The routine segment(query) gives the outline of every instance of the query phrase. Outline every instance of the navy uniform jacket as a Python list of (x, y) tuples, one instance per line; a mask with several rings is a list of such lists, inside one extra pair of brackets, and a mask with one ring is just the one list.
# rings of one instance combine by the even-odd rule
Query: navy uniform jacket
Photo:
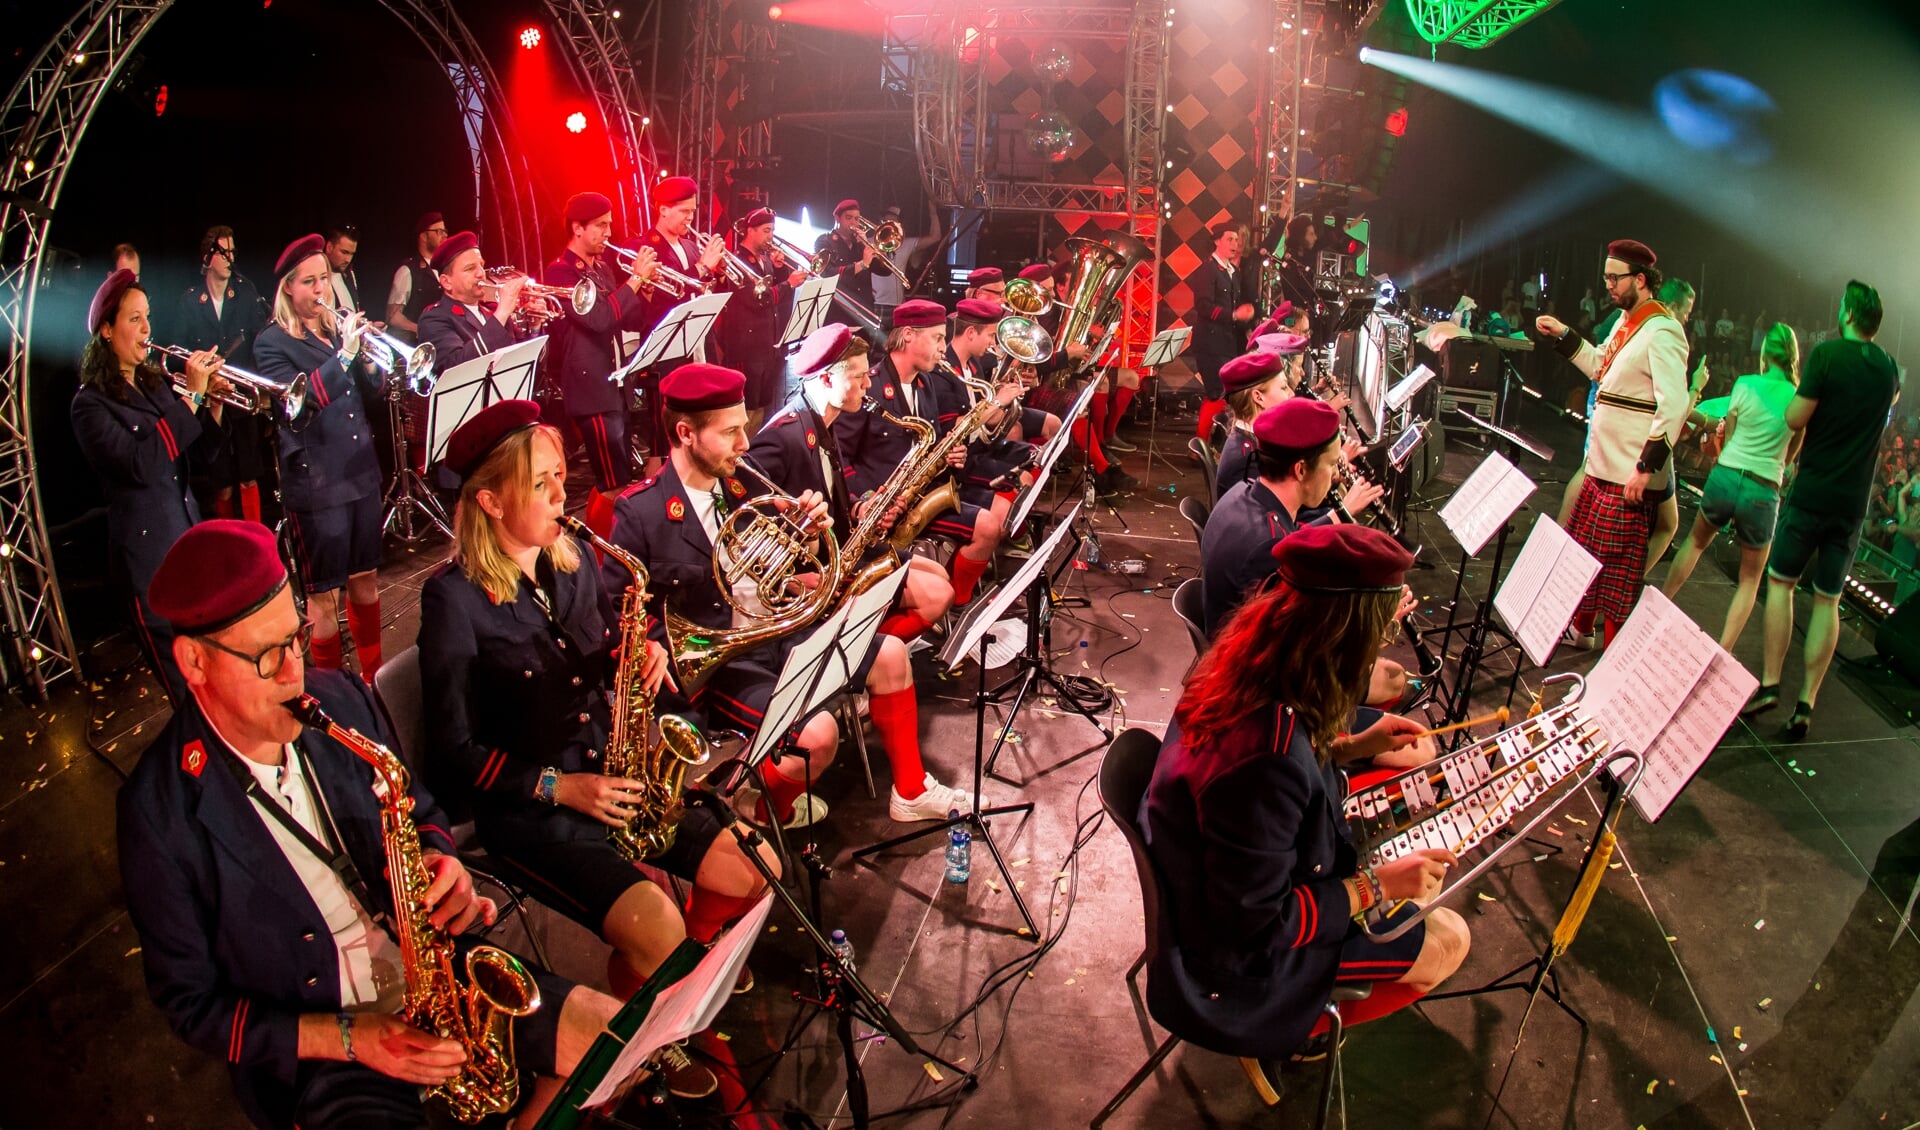
[(76, 392), (69, 408), (72, 426), (80, 447), (99, 479), (108, 505), (108, 534), (114, 572), (141, 595), (175, 540), (201, 518), (190, 487), (189, 462), (207, 459), (222, 439), (206, 408), (196, 413), (170, 388), (143, 390), (129, 387), (122, 402), (95, 388), (83, 385)]
[(712, 337), (720, 346), (720, 358), (727, 365), (742, 369), (756, 361), (779, 357), (778, 335), (785, 325), (784, 313), (791, 298), (791, 288), (785, 283), (794, 267), (774, 267), (771, 256), (740, 250), (735, 253), (770, 282), (766, 298), (757, 298), (750, 286), (730, 301), (720, 315)]
[[(884, 484), (913, 447), (913, 434), (905, 427), (887, 420), (880, 412), (869, 410), (841, 413), (832, 424), (840, 450), (847, 461), (844, 468), (851, 494), (857, 497)], [(900, 418), (912, 414), (934, 425), (937, 434), (943, 429), (939, 419), (945, 414), (948, 426), (952, 423), (952, 404), (944, 403), (939, 388), (926, 373), (914, 377), (915, 409), (909, 413), (901, 382), (890, 355), (883, 352), (871, 372), (870, 398), (884, 411)]]
[[(732, 609), (713, 574), (713, 547), (688, 498), (688, 493), (671, 461), (666, 462), (657, 476), (625, 487), (616, 500), (610, 541), (638, 557), (649, 571), (649, 611), (656, 641), (665, 643), (664, 616), (669, 607), (679, 617), (710, 628), (727, 628), (733, 624)], [(610, 593), (622, 593), (630, 582), (626, 568), (609, 558), (603, 565), (602, 586)], [(719, 481), (731, 505), (747, 498), (745, 486), (738, 478)]]
[(1192, 348), (1198, 354), (1217, 357), (1233, 357), (1245, 352), (1247, 328), (1233, 319), (1233, 311), (1247, 301), (1241, 294), (1235, 276), (1210, 255), (1190, 278), (1193, 297), (1194, 338)]
[[(184, 291), (178, 302), (172, 343), (194, 350), (219, 349), (227, 360), (243, 368), (254, 368), (254, 344), (266, 321), (266, 311), (254, 284), (237, 272), (229, 276), (219, 313), (215, 313), (204, 275)], [(229, 350), (237, 338), (240, 344)]]
[(1224, 497), (1231, 488), (1248, 479), (1257, 477), (1258, 462), (1255, 456), (1256, 444), (1250, 429), (1235, 424), (1229, 426), (1218, 461), (1216, 473), (1216, 499)]
[(1169, 927), (1148, 975), (1149, 1009), (1157, 1020), (1190, 1041), (1227, 1055), (1273, 1058), (1290, 1055), (1305, 1041), (1333, 987), (1342, 944), (1353, 927), (1343, 880), (1357, 871), (1357, 858), (1337, 807), (1345, 792), (1336, 771), (1320, 765), (1299, 718), (1285, 705), (1266, 705), (1203, 748), (1189, 748), (1179, 733), (1170, 731), (1142, 806), (1148, 849), (1168, 902), (1161, 911)]
[(562, 315), (548, 322), (544, 366), (547, 372), (556, 374), (568, 413), (576, 416), (625, 411), (625, 400), (621, 387), (607, 379), (618, 366), (615, 346), (619, 331), (645, 331), (658, 320), (659, 311), (654, 311), (644, 294), (636, 294), (613, 270), (608, 255), (591, 264), (568, 249), (546, 266), (540, 282), (570, 290), (584, 277), (592, 277), (598, 290), (598, 300), (586, 315), (574, 314), (569, 303), (562, 301)]
[(1259, 478), (1250, 478), (1231, 491), (1223, 492), (1202, 533), (1202, 566), (1205, 631), (1214, 636), (1232, 613), (1276, 571), (1277, 566), (1271, 555), (1272, 546), (1299, 527), (1286, 508)]
[[(240, 1103), (257, 1125), (287, 1124), (291, 1118), (297, 1067), (298, 1016), (340, 1011), (339, 960), (326, 922), (258, 811), (222, 760), (234, 758), (191, 700), (148, 747), (118, 798), (118, 850), (129, 912), (138, 934), (149, 993), (179, 1037), (197, 1049), (226, 1059)], [(317, 784), (334, 816), (344, 849), (368, 886), (369, 914), (392, 912), (372, 769), (335, 741), (308, 730), (301, 739)], [(352, 675), (308, 667), (305, 687), (341, 725), (391, 743), (370, 692)], [(415, 822), (426, 850), (454, 854), (445, 816), (416, 778), (412, 783)]]
[[(888, 275), (892, 273), (877, 254), (868, 268), (863, 268), (860, 264), (865, 245), (856, 237), (844, 235), (837, 226), (816, 239), (814, 251), (827, 251), (826, 272), (839, 275), (836, 293), (847, 295), (872, 311), (875, 307), (872, 279), (874, 274)], [(842, 315), (829, 319), (835, 321), (845, 320)]]
[(339, 361), (337, 339), (314, 336), (294, 338), (275, 323), (262, 331), (255, 349), (259, 375), (283, 384), (304, 373), (308, 378), (307, 398), (300, 414), (290, 422), (278, 417), (278, 464), (282, 503), (290, 510), (313, 511), (356, 501), (379, 493), (382, 479), (366, 405), (378, 403), (383, 393), (382, 378), (361, 360), (351, 371)]
[(570, 809), (551, 807), (532, 796), (542, 768), (551, 765), (564, 773), (601, 772), (600, 758), (612, 723), (607, 695), (617, 625), (614, 608), (603, 596), (591, 550), (582, 545), (580, 567), (571, 573), (554, 570), (543, 553), (538, 568), (541, 588), (552, 595), (553, 619), (543, 612), (533, 593), (533, 582), (523, 578), (514, 600), (498, 605), (450, 561), (422, 586), (419, 649), (431, 781), (443, 792), (471, 798), (478, 827), (490, 850), (498, 850), (500, 833), (530, 828), (537, 837), (605, 835), (606, 826)]
[(481, 309), (464, 304), (444, 295), (422, 311), (418, 321), (418, 342), (434, 344), (436, 356), (435, 369), (439, 372), (512, 344), (514, 339), (512, 330)]
[(819, 491), (829, 502), (835, 536), (843, 546), (853, 530), (854, 521), (844, 475), (836, 476), (839, 482), (829, 483), (819, 455), (823, 445), (836, 439), (833, 431), (803, 402), (794, 402), (773, 416), (753, 439), (746, 458), (789, 496), (797, 497), (808, 490)]

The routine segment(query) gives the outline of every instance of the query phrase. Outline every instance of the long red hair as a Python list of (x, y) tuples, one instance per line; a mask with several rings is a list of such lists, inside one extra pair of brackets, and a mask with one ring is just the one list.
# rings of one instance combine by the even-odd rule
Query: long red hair
[(1174, 717), (1189, 748), (1208, 744), (1255, 711), (1282, 702), (1292, 707), (1307, 727), (1308, 735), (1323, 758), (1331, 741), (1345, 728), (1354, 708), (1363, 697), (1368, 673), (1376, 660), (1385, 631), (1397, 608), (1400, 592), (1339, 594), (1307, 593), (1280, 582), (1244, 603), (1227, 623), (1187, 685)]

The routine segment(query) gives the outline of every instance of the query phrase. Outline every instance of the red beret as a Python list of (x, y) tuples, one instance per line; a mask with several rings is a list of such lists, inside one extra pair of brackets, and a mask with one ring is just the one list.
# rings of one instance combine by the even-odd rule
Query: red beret
[(1657, 263), (1657, 256), (1647, 245), (1635, 240), (1616, 240), (1609, 243), (1607, 251), (1609, 257), (1617, 259), (1632, 266), (1645, 267), (1654, 267)]
[(435, 211), (429, 211), (421, 214), (416, 220), (414, 231), (416, 235), (426, 231), (436, 224), (442, 223), (444, 218), (441, 212)]
[(671, 176), (661, 180), (653, 189), (652, 196), (655, 205), (677, 205), (693, 198), (698, 192), (697, 182), (692, 178), (684, 176)]
[(1279, 354), (1256, 350), (1250, 353), (1235, 357), (1223, 364), (1219, 371), (1219, 376), (1228, 394), (1251, 388), (1266, 382), (1282, 370), (1284, 363)]
[(1329, 404), (1307, 397), (1296, 397), (1263, 410), (1254, 422), (1253, 429), (1256, 441), (1267, 447), (1294, 450), (1318, 448), (1332, 440), (1339, 432), (1339, 415)]
[(596, 192), (582, 192), (572, 196), (565, 202), (564, 215), (567, 222), (574, 223), (587, 224), (612, 211), (612, 201), (604, 195)]
[(1275, 332), (1291, 315), (1293, 311), (1292, 302), (1283, 300), (1278, 307), (1273, 310), (1268, 317), (1259, 323), (1254, 329), (1251, 336), (1255, 338)]
[(852, 327), (838, 322), (821, 326), (805, 338), (791, 360), (791, 365), (796, 375), (803, 378), (823, 372), (842, 359), (853, 337)]
[(1396, 593), (1401, 590), (1406, 572), (1414, 562), (1414, 555), (1385, 531), (1362, 525), (1341, 523), (1305, 526), (1279, 540), (1271, 551), (1284, 581), (1296, 590), (1312, 593)]
[(1023, 268), (1018, 274), (1019, 278), (1037, 282), (1041, 280), (1052, 278), (1054, 273), (1052, 266), (1046, 263), (1036, 263)]
[(766, 224), (773, 224), (776, 219), (776, 214), (771, 208), (759, 207), (750, 212), (741, 223), (742, 230), (748, 229)]
[(956, 311), (961, 321), (974, 324), (983, 324), (998, 323), (1006, 314), (1006, 310), (1000, 302), (989, 299), (970, 298), (961, 300), (956, 306)]
[(1004, 282), (1004, 272), (999, 267), (981, 267), (975, 269), (968, 274), (966, 281), (968, 286), (977, 288), (983, 286), (998, 284)]
[(209, 634), (222, 630), (259, 610), (288, 584), (288, 575), (271, 528), (249, 520), (213, 519), (192, 526), (173, 543), (148, 587), (148, 602), (155, 613), (172, 624), (180, 634)]
[(108, 309), (114, 307), (129, 288), (137, 282), (137, 277), (132, 270), (120, 269), (109, 274), (96, 292), (90, 304), (87, 319), (88, 334), (97, 334), (106, 319)]
[(723, 408), (744, 402), (746, 379), (742, 371), (708, 363), (694, 362), (682, 365), (661, 379), (660, 388), (665, 407), (671, 411), (691, 413)]
[(892, 319), (893, 328), (915, 328), (941, 325), (946, 322), (948, 311), (939, 303), (924, 299), (909, 299), (895, 308)]
[(851, 210), (860, 210), (860, 204), (856, 199), (848, 198), (839, 202), (835, 207), (832, 214), (837, 218), (844, 213)]
[(474, 473), (507, 437), (538, 422), (541, 410), (538, 402), (522, 399), (508, 399), (494, 402), (462, 423), (450, 436), (442, 462), (445, 469), (462, 482)]
[(437, 274), (448, 272), (459, 255), (470, 250), (478, 250), (477, 236), (472, 231), (463, 231), (445, 238), (430, 260), (431, 269)]
[(1304, 353), (1309, 345), (1309, 339), (1302, 335), (1285, 330), (1258, 335), (1255, 339), (1255, 346), (1258, 351), (1270, 353), (1283, 357)]
[(316, 255), (322, 255), (325, 250), (325, 241), (320, 234), (311, 234), (295, 240), (286, 247), (275, 262), (274, 275), (276, 279), (283, 278), (305, 260)]

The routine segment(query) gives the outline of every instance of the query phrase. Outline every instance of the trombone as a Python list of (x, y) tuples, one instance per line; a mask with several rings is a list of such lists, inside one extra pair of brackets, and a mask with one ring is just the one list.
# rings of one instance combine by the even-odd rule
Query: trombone
[[(711, 288), (705, 282), (687, 275), (656, 259), (654, 273), (643, 283), (648, 287), (676, 298), (685, 298), (691, 295), (709, 293)], [(614, 255), (621, 268), (630, 274), (634, 272), (639, 256), (638, 250), (609, 243), (604, 248)]]
[[(356, 331), (368, 353), (368, 361), (383, 374), (394, 376), (397, 368), (401, 369), (409, 390), (420, 397), (431, 393), (435, 379), (436, 348), (429, 342), (411, 344), (379, 330), (369, 322), (361, 325)], [(338, 319), (345, 320), (358, 312), (342, 307), (328, 307)]]
[[(761, 274), (734, 251), (722, 240), (723, 255), (721, 262), (721, 269), (731, 285), (737, 288), (752, 290), (756, 299), (765, 300), (772, 288), (772, 280)], [(692, 230), (689, 233), (696, 243), (705, 244), (708, 240), (721, 237)]]
[(890, 257), (892, 253), (897, 252), (904, 242), (904, 233), (901, 223), (890, 219), (878, 225), (862, 216), (856, 223), (855, 231), (859, 239), (875, 252), (875, 256), (897, 277), (905, 281), (905, 276)]
[[(307, 374), (298, 374), (287, 384), (283, 385), (223, 361), (214, 374), (220, 381), (210, 383), (206, 394), (212, 399), (254, 415), (276, 415), (289, 422), (299, 415), (305, 404), (308, 386)], [(147, 341), (147, 349), (185, 361), (193, 355), (193, 351), (179, 346)], [(169, 373), (174, 390), (183, 396), (189, 392), (181, 375)]]

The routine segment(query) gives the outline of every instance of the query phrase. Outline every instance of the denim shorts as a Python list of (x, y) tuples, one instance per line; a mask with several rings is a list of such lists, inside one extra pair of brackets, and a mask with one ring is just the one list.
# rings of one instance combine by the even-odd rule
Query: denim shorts
[(1732, 523), (1739, 544), (1745, 549), (1766, 548), (1773, 539), (1780, 498), (1776, 488), (1732, 468), (1716, 466), (1707, 479), (1699, 510), (1700, 515), (1718, 531)]
[(1861, 535), (1863, 519), (1805, 510), (1790, 504), (1782, 507), (1767, 566), (1770, 576), (1783, 581), (1798, 582), (1812, 563), (1811, 584), (1816, 593), (1828, 597), (1841, 596)]

